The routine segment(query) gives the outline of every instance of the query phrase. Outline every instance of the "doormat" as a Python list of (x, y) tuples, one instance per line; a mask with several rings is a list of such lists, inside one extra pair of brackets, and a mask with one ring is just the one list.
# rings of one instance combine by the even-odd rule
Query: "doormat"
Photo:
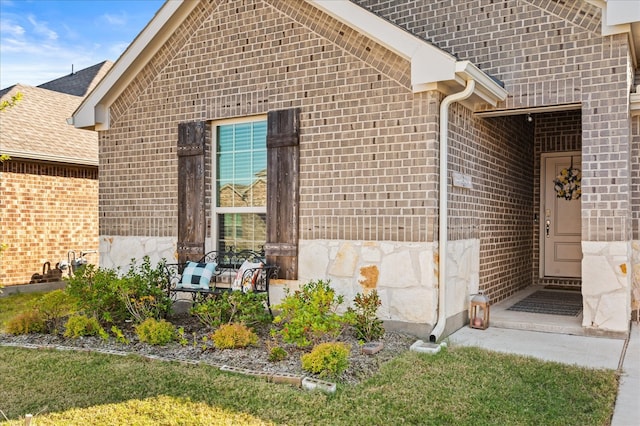
[(544, 289), (552, 290), (573, 291), (581, 292), (581, 286), (574, 286), (554, 285), (547, 285), (543, 287), (545, 288)]
[(569, 316), (578, 316), (582, 310), (582, 297), (581, 293), (573, 292), (539, 290), (519, 301), (507, 309), (511, 311), (534, 313)]

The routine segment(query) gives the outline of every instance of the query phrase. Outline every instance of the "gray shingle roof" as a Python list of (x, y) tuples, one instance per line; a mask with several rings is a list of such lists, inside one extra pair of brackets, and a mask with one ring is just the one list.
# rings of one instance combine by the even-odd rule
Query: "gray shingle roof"
[(37, 87), (82, 97), (86, 96), (106, 74), (113, 64), (111, 61), (105, 61), (103, 62), (48, 82), (42, 84)]

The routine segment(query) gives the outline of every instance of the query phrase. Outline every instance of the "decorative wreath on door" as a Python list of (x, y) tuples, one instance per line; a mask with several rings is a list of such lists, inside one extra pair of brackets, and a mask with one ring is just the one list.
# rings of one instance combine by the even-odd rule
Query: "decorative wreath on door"
[(561, 170), (559, 175), (554, 180), (554, 187), (557, 197), (567, 200), (578, 200), (581, 196), (581, 178), (582, 174), (580, 169), (573, 167), (573, 158), (571, 158), (571, 164), (569, 168), (565, 168)]

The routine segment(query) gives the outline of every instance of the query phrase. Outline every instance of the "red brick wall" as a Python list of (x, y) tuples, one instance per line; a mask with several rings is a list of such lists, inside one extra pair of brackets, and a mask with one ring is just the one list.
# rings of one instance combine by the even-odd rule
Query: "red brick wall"
[[(6, 247), (0, 258), (0, 283), (6, 286), (30, 283), (33, 273), (42, 273), (43, 263), (49, 261), (52, 267), (61, 260), (66, 259), (68, 250), (98, 250), (98, 191), (97, 168), (55, 165), (9, 160), (2, 164), (2, 172), (0, 178), (0, 223), (1, 231), (0, 240)], [(89, 254), (86, 258), (92, 263), (98, 263), (98, 254)]]

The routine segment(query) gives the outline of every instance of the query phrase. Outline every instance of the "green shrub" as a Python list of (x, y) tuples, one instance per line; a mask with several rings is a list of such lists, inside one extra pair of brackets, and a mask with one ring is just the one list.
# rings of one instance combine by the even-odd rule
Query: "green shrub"
[(142, 264), (138, 266), (135, 259), (132, 259), (131, 265), (129, 271), (119, 280), (118, 285), (120, 292), (120, 296), (133, 320), (138, 323), (142, 323), (148, 318), (160, 319), (165, 318), (170, 311), (172, 306), (172, 302), (166, 291), (165, 261), (163, 260), (158, 263), (155, 268), (151, 266), (149, 256), (144, 256)]
[(357, 338), (361, 341), (367, 342), (380, 339), (384, 334), (383, 321), (377, 317), (377, 311), (381, 303), (379, 296), (375, 289), (367, 294), (357, 294), (354, 299), (355, 308), (349, 308), (348, 312), (352, 313), (353, 323)]
[(287, 343), (291, 343), (301, 347), (306, 347), (319, 342), (336, 339), (352, 321), (350, 313), (340, 316), (337, 312), (338, 307), (343, 303), (343, 296), (337, 294), (329, 285), (330, 281), (317, 280), (304, 284), (301, 289), (296, 291), (292, 294), (287, 293), (281, 303), (273, 308), (281, 312), (274, 318), (273, 323), (282, 328), (272, 330), (272, 334), (279, 336)]
[(76, 302), (76, 306), (78, 311), (89, 316), (95, 317), (107, 322), (122, 321), (129, 318), (129, 314), (120, 294), (119, 278), (116, 270), (102, 268), (98, 268), (94, 265), (89, 264), (82, 268), (77, 269), (74, 275), (69, 278), (67, 282), (66, 291)]
[(55, 290), (45, 294), (36, 302), (35, 307), (40, 313), (45, 322), (47, 333), (57, 334), (62, 328), (64, 318), (72, 311), (72, 303), (71, 298), (64, 290)]
[(202, 324), (213, 329), (217, 328), (223, 324), (236, 323), (241, 323), (251, 327), (260, 324), (265, 324), (271, 322), (271, 317), (265, 306), (267, 295), (264, 293), (234, 291), (232, 292), (226, 292), (213, 299), (208, 299), (191, 307), (190, 313), (198, 318)]
[(95, 317), (88, 317), (85, 315), (75, 315), (68, 318), (65, 327), (64, 337), (77, 338), (84, 336), (94, 336), (103, 334), (105, 332)]
[(222, 324), (211, 336), (214, 346), (219, 349), (226, 349), (243, 348), (257, 343), (258, 339), (257, 335), (253, 331), (243, 324), (237, 323), (233, 323), (229, 324)]
[(336, 377), (348, 368), (349, 362), (348, 360), (350, 349), (347, 344), (339, 342), (326, 342), (315, 346), (311, 352), (302, 356), (301, 359), (303, 369), (312, 373), (317, 374), (321, 377), (329, 376)]
[(18, 314), (6, 322), (5, 328), (6, 332), (10, 334), (16, 335), (34, 333), (42, 333), (46, 331), (46, 324), (44, 319), (37, 309), (30, 309), (32, 310), (25, 311)]
[(120, 277), (117, 270), (101, 268), (97, 268), (93, 265), (89, 265), (76, 271), (74, 275), (68, 279), (66, 291), (76, 300), (78, 310), (90, 316), (94, 316), (106, 322), (120, 322), (128, 319), (132, 319), (139, 323), (148, 318), (160, 319), (165, 317), (171, 308), (171, 301), (166, 292), (166, 282), (164, 274), (164, 261), (159, 262), (155, 268), (151, 267), (149, 257), (145, 256), (141, 265), (137, 265), (133, 258), (129, 272)]
[(278, 362), (283, 360), (287, 358), (288, 354), (286, 350), (279, 346), (274, 346), (276, 347), (272, 347), (269, 351), (268, 360), (271, 362)]
[(159, 321), (153, 318), (149, 318), (135, 327), (136, 332), (140, 341), (148, 343), (152, 345), (165, 345), (175, 339), (176, 335), (175, 326), (166, 320), (161, 320)]

